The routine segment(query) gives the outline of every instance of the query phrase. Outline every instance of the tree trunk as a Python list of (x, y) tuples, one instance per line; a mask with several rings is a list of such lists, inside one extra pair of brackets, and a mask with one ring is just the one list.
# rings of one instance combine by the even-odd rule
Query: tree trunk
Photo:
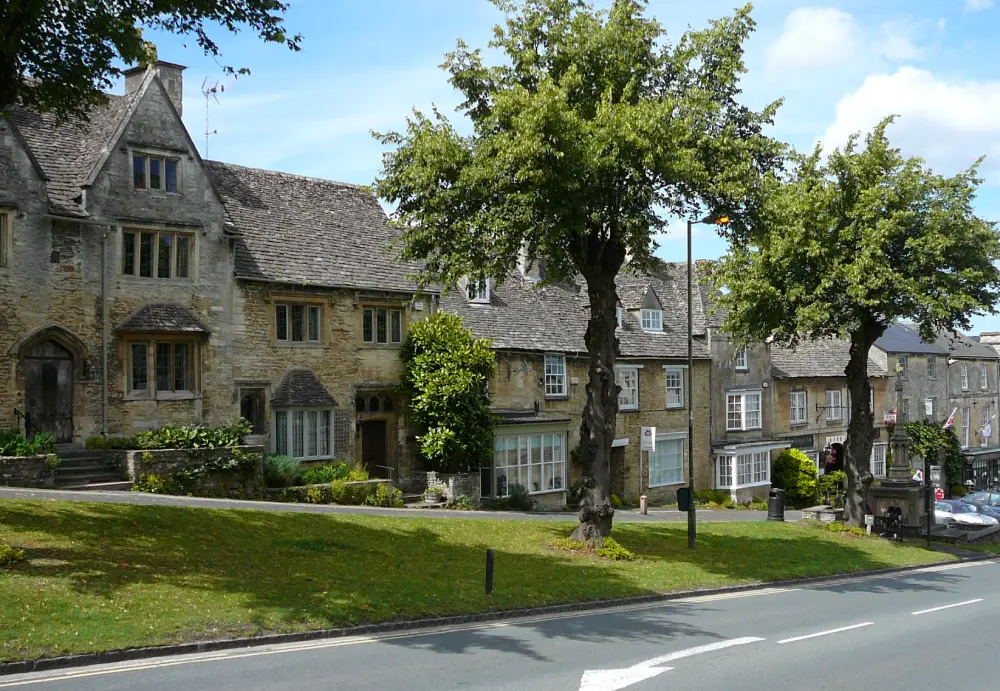
[(589, 377), (586, 389), (587, 397), (580, 429), (580, 458), (583, 474), (583, 486), (579, 516), (580, 523), (572, 535), (572, 539), (599, 547), (610, 533), (614, 512), (610, 500), (610, 469), (611, 447), (615, 432), (615, 424), (618, 407), (618, 390), (615, 374), (615, 361), (618, 355), (615, 276), (618, 272), (617, 268), (608, 275), (606, 269), (587, 279), (590, 308), (590, 317), (585, 337), (589, 355)]
[(875, 333), (876, 327), (851, 334), (850, 358), (845, 372), (851, 401), (850, 419), (845, 447), (846, 453), (844, 468), (847, 478), (847, 495), (844, 510), (845, 519), (848, 525), (862, 526), (868, 502), (869, 490), (874, 479), (870, 469), (870, 460), (873, 444), (874, 412), (870, 407), (871, 388), (868, 377), (868, 354), (871, 346), (881, 333)]

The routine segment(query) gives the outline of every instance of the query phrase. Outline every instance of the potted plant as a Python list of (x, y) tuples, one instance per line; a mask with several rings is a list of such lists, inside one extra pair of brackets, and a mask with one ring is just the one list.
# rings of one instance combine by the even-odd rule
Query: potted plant
[(438, 485), (428, 487), (423, 496), (426, 503), (432, 504), (441, 503), (444, 497), (444, 491), (442, 487)]

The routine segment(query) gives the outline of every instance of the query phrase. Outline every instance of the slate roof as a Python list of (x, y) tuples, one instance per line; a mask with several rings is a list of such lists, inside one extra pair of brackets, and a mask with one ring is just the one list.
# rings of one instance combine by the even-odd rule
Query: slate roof
[(923, 341), (916, 327), (910, 324), (898, 322), (890, 324), (882, 336), (874, 344), (887, 353), (915, 354), (949, 355), (948, 348), (936, 343), (927, 343)]
[(295, 369), (287, 372), (272, 396), (271, 402), (273, 406), (283, 407), (300, 406), (316, 406), (333, 407), (339, 405), (310, 369)]
[(996, 348), (975, 341), (961, 333), (956, 334), (943, 332), (937, 338), (937, 344), (946, 348), (950, 351), (950, 356), (957, 359), (984, 359), (995, 360), (999, 358)]
[(389, 225), (385, 213), (372, 193), (356, 185), (206, 160), (206, 169), (223, 201), (228, 219), (242, 236), (236, 247), (236, 277), (300, 285), (409, 292), (417, 291), (417, 284), (408, 277), (420, 269), (418, 262), (399, 262), (389, 245), (399, 237), (399, 231)]
[(78, 197), (107, 152), (114, 145), (112, 141), (132, 107), (141, 89), (128, 96), (107, 95), (107, 102), (91, 111), (89, 121), (73, 118), (59, 125), (52, 114), (41, 115), (18, 106), (11, 107), (10, 120), (24, 140), (47, 178), (47, 191), (53, 212), (74, 216), (85, 216), (85, 209), (73, 199)]
[(210, 333), (209, 329), (184, 307), (173, 303), (154, 303), (143, 306), (117, 325), (116, 330), (121, 332), (138, 333), (197, 333), (206, 335)]
[[(466, 326), (477, 336), (491, 338), (495, 349), (541, 352), (586, 353), (584, 337), (589, 317), (589, 302), (581, 278), (574, 283), (543, 286), (518, 274), (508, 278), (503, 285), (492, 287), (490, 305), (470, 304), (461, 290), (449, 290), (441, 299), (441, 309), (462, 316)], [(687, 348), (686, 324), (681, 330), (669, 317), (676, 306), (664, 302), (664, 332), (652, 333), (643, 331), (635, 318), (626, 312), (623, 321), (623, 327), (617, 331), (622, 358), (686, 358)], [(696, 341), (694, 345), (694, 357), (701, 359), (711, 357), (704, 345)]]
[[(842, 378), (846, 376), (845, 371), (850, 355), (850, 341), (839, 339), (822, 339), (802, 342), (794, 348), (774, 345), (771, 349), (772, 376), (776, 378)], [(868, 361), (868, 377), (888, 376), (888, 372), (869, 356)]]

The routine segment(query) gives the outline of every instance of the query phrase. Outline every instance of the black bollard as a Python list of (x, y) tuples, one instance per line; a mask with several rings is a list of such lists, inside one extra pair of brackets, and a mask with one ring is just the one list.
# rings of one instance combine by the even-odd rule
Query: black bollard
[(486, 558), (486, 566), (485, 591), (487, 595), (491, 595), (493, 590), (494, 572), (494, 551), (491, 549), (487, 549)]

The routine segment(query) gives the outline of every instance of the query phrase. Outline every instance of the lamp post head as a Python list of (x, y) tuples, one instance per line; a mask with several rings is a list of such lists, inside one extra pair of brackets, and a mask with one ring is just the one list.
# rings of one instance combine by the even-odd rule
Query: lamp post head
[(703, 224), (708, 224), (722, 226), (728, 225), (731, 220), (729, 216), (724, 214), (712, 214), (701, 219), (696, 223)]

